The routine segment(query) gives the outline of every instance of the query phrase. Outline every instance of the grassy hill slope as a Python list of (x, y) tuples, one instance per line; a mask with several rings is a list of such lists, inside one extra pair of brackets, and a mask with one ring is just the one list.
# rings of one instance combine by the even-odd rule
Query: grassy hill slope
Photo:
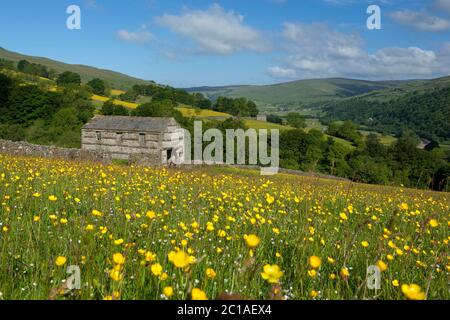
[(236, 97), (245, 97), (255, 101), (261, 109), (271, 109), (277, 106), (292, 107), (296, 108), (309, 106), (319, 104), (327, 101), (346, 98), (379, 90), (395, 88), (405, 83), (400, 81), (378, 82), (337, 78), (331, 79), (324, 79), (302, 80), (272, 85), (262, 86), (241, 86), (219, 87), (207, 87), (191, 88), (186, 90), (193, 92), (201, 92), (213, 100), (219, 96)]
[(95, 78), (100, 78), (110, 83), (112, 87), (119, 89), (129, 89), (135, 84), (140, 84), (149, 83), (147, 81), (129, 76), (118, 72), (82, 65), (69, 64), (45, 58), (39, 57), (29, 56), (6, 50), (0, 47), (0, 58), (17, 62), (21, 60), (26, 60), (30, 62), (43, 65), (55, 70), (59, 73), (66, 71), (71, 71), (80, 74), (83, 82), (87, 82)]

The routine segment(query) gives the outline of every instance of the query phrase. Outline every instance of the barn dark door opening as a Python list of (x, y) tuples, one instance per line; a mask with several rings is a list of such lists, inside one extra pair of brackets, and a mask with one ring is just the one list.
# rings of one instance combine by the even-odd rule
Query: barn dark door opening
[(172, 157), (173, 149), (171, 148), (172, 149), (168, 149), (166, 150), (167, 154), (167, 160), (171, 159)]

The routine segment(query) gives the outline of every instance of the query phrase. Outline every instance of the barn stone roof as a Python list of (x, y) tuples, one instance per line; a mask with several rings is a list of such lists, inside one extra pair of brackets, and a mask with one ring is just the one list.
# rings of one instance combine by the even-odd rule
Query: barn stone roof
[(146, 132), (162, 132), (166, 130), (168, 126), (173, 125), (178, 125), (174, 118), (139, 117), (119, 116), (96, 116), (83, 126), (83, 129), (92, 130), (122, 131), (127, 132), (133, 131)]

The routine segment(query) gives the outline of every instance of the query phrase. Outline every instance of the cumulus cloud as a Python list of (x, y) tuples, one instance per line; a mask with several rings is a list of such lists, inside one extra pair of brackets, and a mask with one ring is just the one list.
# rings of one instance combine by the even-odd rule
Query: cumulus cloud
[(209, 8), (205, 10), (187, 10), (180, 15), (176, 15), (166, 14), (156, 19), (157, 24), (168, 28), (175, 33), (191, 40), (196, 44), (198, 50), (206, 53), (223, 54), (229, 54), (238, 51), (244, 50), (262, 52), (269, 49), (269, 44), (264, 38), (261, 32), (244, 23), (244, 17), (232, 11), (227, 11), (218, 4), (214, 4)]
[(439, 31), (444, 31), (450, 29), (450, 21), (446, 19), (435, 16), (425, 12), (419, 12), (407, 10), (400, 10), (402, 11), (397, 11), (390, 14), (391, 18), (396, 22), (403, 25), (410, 26), (422, 31), (430, 31), (434, 32)]
[(294, 69), (290, 69), (282, 68), (278, 66), (276, 66), (268, 68), (267, 72), (271, 77), (281, 79), (293, 79), (297, 77), (297, 74), (295, 70)]
[(421, 77), (431, 77), (450, 73), (450, 52), (446, 52), (450, 47), (445, 47), (439, 52), (424, 49), (417, 47), (393, 47), (383, 48), (371, 53), (365, 51), (363, 42), (357, 35), (344, 33), (332, 29), (324, 24), (313, 24), (285, 23), (283, 35), (286, 42), (285, 47), (286, 55), (283, 60), (283, 64), (270, 69), (268, 74), (275, 78), (284, 78), (289, 79), (295, 76), (299, 78), (344, 77), (351, 77), (373, 79), (401, 79)]
[(142, 44), (148, 42), (153, 39), (153, 35), (149, 32), (143, 28), (140, 29), (140, 30), (133, 32), (124, 29), (120, 30), (117, 32), (117, 36), (122, 40), (127, 42), (138, 43)]

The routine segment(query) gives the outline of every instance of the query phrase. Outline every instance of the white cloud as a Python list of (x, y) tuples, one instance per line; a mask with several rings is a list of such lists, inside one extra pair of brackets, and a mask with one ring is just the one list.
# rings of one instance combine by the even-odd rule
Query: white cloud
[(269, 45), (260, 32), (244, 23), (244, 17), (232, 11), (227, 11), (217, 4), (215, 4), (205, 10), (189, 10), (180, 15), (174, 15), (166, 14), (156, 19), (156, 21), (160, 26), (167, 27), (175, 33), (191, 40), (196, 44), (199, 50), (206, 53), (223, 54), (229, 54), (234, 52), (243, 50), (263, 52), (269, 49)]
[(274, 78), (285, 79), (293, 79), (297, 77), (297, 74), (295, 70), (294, 69), (290, 69), (282, 68), (278, 66), (276, 66), (268, 68), (267, 72), (270, 76)]
[[(413, 47), (402, 48), (398, 47), (383, 48), (371, 53), (364, 50), (363, 42), (357, 35), (344, 33), (332, 29), (324, 24), (313, 24), (285, 23), (283, 34), (285, 41), (285, 49), (286, 55), (283, 60), (283, 64), (268, 72), (272, 77), (289, 79), (293, 77), (302, 78), (345, 77), (375, 79), (402, 79), (439, 76), (450, 73), (450, 45), (439, 52)], [(290, 70), (284, 73), (283, 70)]]
[(425, 12), (418, 12), (407, 10), (402, 10), (391, 13), (391, 18), (396, 22), (403, 25), (410, 26), (422, 31), (430, 31), (434, 32), (439, 31), (444, 31), (450, 29), (450, 21), (446, 19), (431, 15)]
[(443, 11), (447, 13), (450, 13), (450, 0), (436, 0), (434, 7), (438, 10)]
[(128, 42), (138, 43), (142, 44), (150, 41), (153, 39), (153, 35), (144, 28), (141, 28), (141, 29), (135, 32), (128, 31), (124, 29), (120, 30), (117, 32), (117, 36), (122, 40)]

